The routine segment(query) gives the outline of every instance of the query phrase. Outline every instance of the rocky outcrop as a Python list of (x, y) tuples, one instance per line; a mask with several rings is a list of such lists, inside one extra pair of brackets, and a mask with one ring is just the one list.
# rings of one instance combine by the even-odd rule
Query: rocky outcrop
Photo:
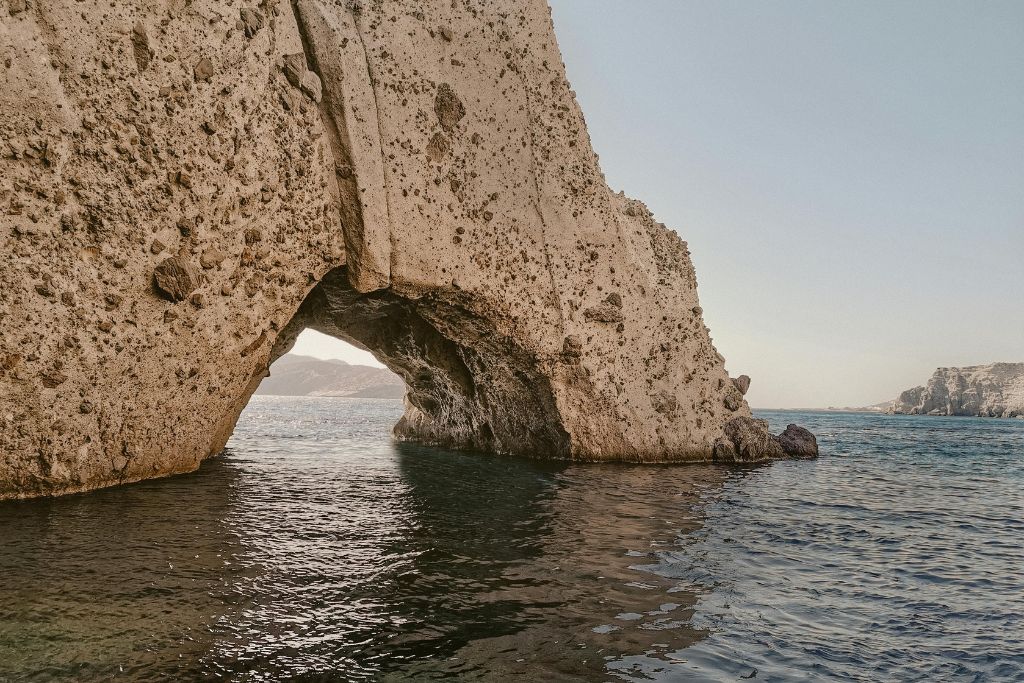
[(789, 424), (782, 434), (777, 437), (778, 442), (786, 454), (792, 457), (800, 457), (807, 458), (819, 456), (819, 450), (816, 437), (808, 430), (795, 424)]
[(737, 463), (756, 463), (784, 457), (803, 458), (812, 458), (820, 455), (816, 439), (810, 431), (791, 423), (782, 434), (775, 436), (770, 433), (767, 421), (750, 417), (741, 416), (732, 419), (724, 426), (724, 435), (715, 442), (713, 450), (713, 461), (724, 464)]
[(687, 245), (636, 201), (607, 189), (560, 58), (547, 6), (542, 0), (445, 3), (307, 0), (250, 2), (153, 0), (95, 4), (66, 0), (0, 0), (0, 498), (57, 494), (192, 470), (223, 447), (250, 394), (303, 327), (314, 327), (374, 350), (409, 386), (407, 413), (395, 430), (400, 438), (501, 452), (593, 460), (660, 461), (708, 460), (728, 421), (749, 415), (741, 383), (732, 383), (704, 325)]
[(888, 411), (897, 414), (996, 417), (1024, 417), (1024, 363), (994, 363), (994, 364), (956, 368), (938, 368), (925, 386), (920, 386), (902, 392)]

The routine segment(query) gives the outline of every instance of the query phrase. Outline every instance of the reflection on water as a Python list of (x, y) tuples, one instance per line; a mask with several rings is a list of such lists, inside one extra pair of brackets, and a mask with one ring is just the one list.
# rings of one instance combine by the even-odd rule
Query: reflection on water
[[(606, 681), (611, 680), (780, 680), (1017, 680), (1024, 676), (1024, 556), (1019, 539), (1024, 527), (1024, 422), (812, 415), (797, 417), (817, 430), (830, 457), (747, 469), (559, 464), (468, 455), (390, 443), (386, 434), (402, 408), (397, 402), (257, 397), (244, 415), (228, 452), (193, 474), (61, 499), (0, 504), (0, 680), (354, 680)], [(772, 413), (773, 427), (782, 428), (790, 415)]]
[(233, 589), (251, 572), (237, 559), (243, 548), (238, 538), (222, 521), (231, 516), (231, 487), (238, 474), (232, 463), (222, 460), (209, 463), (202, 479), (188, 476), (58, 499), (0, 504), (0, 680), (99, 680), (123, 672), (127, 679), (139, 672), (166, 670), (168, 662), (192, 666), (192, 659), (216, 646), (208, 624), (230, 619), (238, 598)]

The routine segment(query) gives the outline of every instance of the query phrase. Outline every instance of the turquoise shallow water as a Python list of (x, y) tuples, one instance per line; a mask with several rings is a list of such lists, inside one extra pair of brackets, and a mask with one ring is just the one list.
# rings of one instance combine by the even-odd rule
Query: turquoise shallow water
[(1024, 421), (811, 413), (763, 412), (777, 431), (796, 421), (816, 431), (826, 455), (816, 461), (782, 462), (760, 467), (572, 465), (470, 455), (392, 444), (387, 435), (401, 408), (398, 401), (256, 397), (244, 415), (226, 453), (194, 474), (60, 499), (0, 504), (0, 681), (345, 680), (617, 681), (1024, 681)]

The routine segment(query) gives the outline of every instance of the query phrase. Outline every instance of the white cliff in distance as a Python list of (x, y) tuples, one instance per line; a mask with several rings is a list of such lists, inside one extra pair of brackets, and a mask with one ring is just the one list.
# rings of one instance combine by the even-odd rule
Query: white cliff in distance
[(938, 368), (925, 386), (919, 386), (902, 392), (889, 411), (896, 414), (998, 417), (1024, 417), (1024, 363), (994, 363), (992, 364), (956, 368), (946, 367)]

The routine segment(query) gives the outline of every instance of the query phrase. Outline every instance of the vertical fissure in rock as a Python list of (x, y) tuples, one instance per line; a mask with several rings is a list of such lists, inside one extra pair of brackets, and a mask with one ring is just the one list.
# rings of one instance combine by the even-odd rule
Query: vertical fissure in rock
[[(306, 13), (320, 10), (304, 10), (305, 3), (300, 0), (292, 0), (290, 4), (303, 50), (303, 59), (307, 68), (319, 77), (323, 86), (321, 99), (316, 104), (327, 135), (335, 167), (331, 187), (336, 202), (346, 247), (346, 261), (352, 268), (350, 272), (356, 272), (361, 266), (366, 248), (363, 203), (358, 182), (358, 173), (354, 157), (351, 133), (345, 115), (345, 104), (342, 96), (333, 85), (336, 81), (326, 74), (318, 54), (310, 25), (310, 18)], [(337, 74), (342, 79), (344, 74)], [(325, 23), (320, 15), (321, 23)]]
[[(354, 5), (350, 10), (355, 31), (359, 41), (370, 85), (376, 119), (382, 172), (384, 174), (385, 184), (389, 186), (389, 173), (388, 166), (384, 158), (384, 146), (385, 142), (383, 130), (378, 92), (378, 80), (371, 65), (367, 48), (358, 17), (359, 13), (358, 9)], [(384, 192), (384, 200), (388, 223), (389, 261), (389, 271), (393, 265), (395, 257), (394, 240), (394, 234), (392, 228), (392, 212), (388, 192)]]

